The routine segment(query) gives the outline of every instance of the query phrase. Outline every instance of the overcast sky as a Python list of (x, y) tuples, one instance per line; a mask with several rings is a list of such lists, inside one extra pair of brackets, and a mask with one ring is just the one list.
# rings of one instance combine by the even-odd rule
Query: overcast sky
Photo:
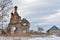
[(42, 27), (47, 30), (49, 28), (53, 26), (51, 25), (55, 25), (60, 28), (60, 0), (13, 0), (13, 4), (14, 6), (17, 5), (18, 7), (18, 11), (19, 15), (23, 18), (26, 18), (28, 21), (29, 19), (29, 21), (31, 25), (29, 26), (31, 26), (30, 29), (35, 29), (35, 31), (38, 27), (39, 24), (41, 28)]

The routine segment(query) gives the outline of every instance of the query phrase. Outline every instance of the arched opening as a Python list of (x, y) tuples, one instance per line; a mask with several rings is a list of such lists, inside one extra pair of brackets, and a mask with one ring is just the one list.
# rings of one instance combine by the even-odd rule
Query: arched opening
[(13, 34), (15, 32), (16, 28), (14, 25), (12, 28), (11, 26), (11, 34)]

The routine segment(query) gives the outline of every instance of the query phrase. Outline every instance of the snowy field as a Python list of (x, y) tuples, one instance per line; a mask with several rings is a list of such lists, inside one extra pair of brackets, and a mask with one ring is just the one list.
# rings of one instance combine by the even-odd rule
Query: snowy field
[(24, 38), (22, 37), (23, 38), (15, 37), (0, 37), (0, 40), (60, 40), (60, 37), (55, 36), (53, 35), (54, 36), (44, 37), (30, 37)]

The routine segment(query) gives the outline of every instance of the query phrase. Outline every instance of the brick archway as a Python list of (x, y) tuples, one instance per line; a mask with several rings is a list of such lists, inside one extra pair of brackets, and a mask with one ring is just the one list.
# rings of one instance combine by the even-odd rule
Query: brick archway
[(15, 26), (11, 26), (7, 27), (7, 33), (11, 33), (9, 34), (14, 33), (17, 31), (17, 27), (14, 25)]

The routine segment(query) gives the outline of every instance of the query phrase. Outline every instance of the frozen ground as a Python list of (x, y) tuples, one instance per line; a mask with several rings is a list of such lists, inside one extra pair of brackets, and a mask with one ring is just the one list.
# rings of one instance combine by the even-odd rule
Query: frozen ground
[(31, 37), (25, 38), (13, 37), (0, 37), (0, 40), (60, 40), (60, 37), (59, 37), (52, 35), (53, 36), (45, 37)]

